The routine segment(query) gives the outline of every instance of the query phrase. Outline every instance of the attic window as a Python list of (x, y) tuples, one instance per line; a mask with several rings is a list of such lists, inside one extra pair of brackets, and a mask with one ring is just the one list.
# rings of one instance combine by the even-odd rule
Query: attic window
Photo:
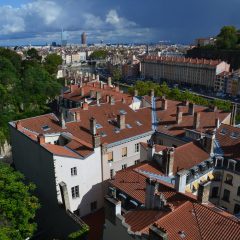
[(45, 126), (42, 126), (43, 131), (47, 131), (51, 129), (48, 125), (43, 125)]
[(126, 127), (130, 129), (133, 127), (129, 124), (126, 124)]
[(139, 121), (136, 121), (136, 123), (139, 127), (140, 126), (143, 124)]
[(223, 128), (222, 129), (220, 133), (224, 135), (227, 133), (227, 129)]
[(124, 110), (120, 110), (119, 113), (124, 115), (128, 113)]
[(102, 131), (103, 132), (100, 132), (101, 137), (106, 137), (108, 135), (106, 133)]
[(96, 129), (104, 128), (102, 126), (102, 125), (97, 123), (96, 125)]
[(234, 132), (232, 132), (230, 136), (233, 138), (238, 138), (239, 134), (240, 133)]

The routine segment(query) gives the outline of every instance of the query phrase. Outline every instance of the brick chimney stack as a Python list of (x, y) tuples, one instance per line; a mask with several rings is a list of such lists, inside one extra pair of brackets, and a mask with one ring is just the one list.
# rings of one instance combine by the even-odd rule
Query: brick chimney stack
[(167, 110), (168, 102), (166, 98), (165, 97), (164, 95), (162, 98), (162, 110)]
[(17, 121), (15, 127), (16, 125), (16, 129), (20, 131), (23, 129), (21, 122), (22, 121)]
[(62, 128), (62, 129), (66, 129), (66, 124), (63, 111), (61, 113), (60, 120), (60, 124)]
[(85, 101), (82, 105), (82, 109), (84, 110), (88, 110), (88, 103), (86, 102)]
[(202, 183), (199, 184), (198, 192), (197, 197), (198, 201), (201, 203), (207, 203), (209, 201), (210, 187), (211, 182), (209, 180), (208, 182)]
[(194, 127), (193, 125), (194, 129), (198, 129), (200, 126), (200, 113), (199, 112), (195, 112), (194, 115)]
[(45, 136), (43, 134), (39, 134), (37, 137), (38, 143), (40, 144), (44, 144), (45, 142)]
[(194, 115), (195, 105), (193, 103), (189, 103), (188, 114), (193, 115)]
[(120, 130), (125, 129), (125, 115), (123, 114), (118, 114), (117, 117), (117, 123), (118, 127)]
[(84, 93), (84, 88), (82, 86), (80, 90), (80, 95), (83, 96), (84, 96), (85, 92)]
[(182, 170), (176, 173), (175, 182), (175, 187), (176, 191), (183, 193), (185, 193), (186, 184), (188, 171), (186, 170)]
[(75, 112), (74, 115), (75, 119), (73, 119), (77, 122), (80, 122), (80, 112)]
[(91, 119), (90, 117), (90, 131), (93, 136), (95, 136), (97, 134), (96, 125), (96, 119), (92, 117)]
[(108, 86), (112, 86), (112, 81), (111, 77), (108, 77), (108, 78), (107, 82)]
[(180, 105), (179, 107), (178, 105), (177, 109), (176, 120), (177, 124), (180, 124), (182, 121), (182, 117), (183, 113)]
[(167, 148), (163, 150), (163, 170), (167, 176), (172, 176), (173, 174), (174, 157), (174, 148)]

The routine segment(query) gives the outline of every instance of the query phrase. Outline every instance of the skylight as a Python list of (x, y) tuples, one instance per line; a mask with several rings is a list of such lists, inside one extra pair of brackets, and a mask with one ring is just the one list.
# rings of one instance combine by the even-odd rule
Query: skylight
[(118, 128), (116, 128), (114, 129), (115, 133), (119, 133), (120, 131), (120, 129)]
[(103, 128), (101, 124), (97, 123), (96, 126), (97, 129)]
[(223, 128), (222, 129), (220, 133), (224, 135), (227, 133), (227, 129)]
[(139, 121), (136, 121), (136, 123), (139, 127), (140, 126), (143, 124)]
[(102, 131), (103, 132), (100, 132), (101, 137), (106, 137), (108, 135), (106, 133)]
[(51, 129), (48, 125), (43, 125), (45, 126), (42, 126), (43, 131), (47, 131)]
[(126, 127), (130, 129), (133, 127), (129, 124), (126, 124)]
[(124, 114), (124, 115), (128, 113), (124, 110), (119, 110), (120, 114)]
[(230, 136), (233, 138), (238, 138), (239, 134), (240, 133), (234, 132), (232, 132)]

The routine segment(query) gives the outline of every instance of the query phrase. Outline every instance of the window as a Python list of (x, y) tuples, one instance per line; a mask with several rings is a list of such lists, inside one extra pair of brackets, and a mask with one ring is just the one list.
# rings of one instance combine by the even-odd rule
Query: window
[(231, 185), (232, 185), (233, 177), (232, 175), (228, 174), (227, 173), (225, 183)]
[(114, 171), (113, 169), (110, 169), (110, 179), (113, 179)]
[(239, 204), (235, 204), (234, 210), (234, 214), (240, 214), (240, 205)]
[(217, 158), (216, 161), (216, 167), (222, 167), (223, 163), (223, 159), (221, 158)]
[(108, 155), (108, 162), (112, 162), (113, 160), (113, 152), (109, 152)]
[(123, 147), (125, 148), (122, 148), (122, 157), (127, 157), (127, 147)]
[(97, 201), (93, 201), (95, 202), (91, 202), (91, 211), (93, 211), (97, 209)]
[(77, 169), (78, 168), (74, 167), (72, 168), (71, 169), (71, 176), (73, 176), (77, 175)]
[(141, 162), (139, 161), (141, 160), (135, 160), (134, 164), (135, 162), (135, 165)]
[(212, 191), (211, 197), (213, 198), (217, 198), (218, 196), (218, 192), (219, 188), (218, 187), (214, 187), (213, 186)]
[(225, 189), (224, 188), (224, 192), (222, 200), (227, 201), (225, 202), (229, 202), (230, 192), (229, 190)]
[(221, 176), (223, 175), (219, 172), (214, 172), (213, 175), (214, 175), (214, 179), (212, 180), (217, 181), (221, 181)]
[(236, 162), (233, 160), (229, 160), (228, 163), (228, 169), (233, 170), (231, 171), (235, 171), (235, 166)]
[(237, 191), (237, 195), (240, 196), (240, 186), (239, 186)]
[(76, 186), (71, 188), (72, 196), (73, 199), (76, 198), (80, 197), (79, 196), (79, 186)]
[(127, 168), (127, 164), (123, 164), (122, 166), (122, 170)]
[(136, 144), (135, 145), (135, 152), (139, 152), (139, 143), (138, 143)]

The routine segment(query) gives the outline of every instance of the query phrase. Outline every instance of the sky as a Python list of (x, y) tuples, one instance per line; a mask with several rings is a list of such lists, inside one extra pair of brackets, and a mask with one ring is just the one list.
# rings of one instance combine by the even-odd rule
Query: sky
[(80, 38), (83, 31), (87, 33), (88, 43), (99, 43), (102, 41), (106, 43), (156, 43), (160, 41), (170, 41), (173, 43), (193, 43), (195, 38), (213, 36), (217, 35), (221, 27), (227, 25), (233, 25), (240, 29), (240, 0), (167, 0), (0, 0), (0, 45), (8, 45), (43, 44), (55, 41), (60, 44), (61, 34), (61, 29), (67, 31), (68, 43), (80, 43)]

